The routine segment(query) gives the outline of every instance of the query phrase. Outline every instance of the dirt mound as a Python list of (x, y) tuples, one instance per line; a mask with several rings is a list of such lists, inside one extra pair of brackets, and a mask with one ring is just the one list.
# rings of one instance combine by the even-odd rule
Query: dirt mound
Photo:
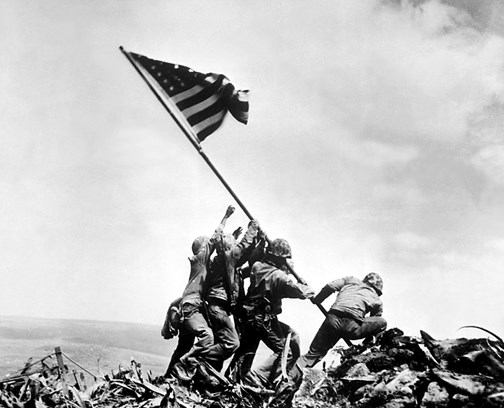
[(73, 361), (57, 348), (55, 353), (34, 362), (30, 361), (21, 369), (0, 381), (0, 406), (11, 408), (76, 407), (81, 408), (117, 407), (162, 408), (181, 407), (244, 408), (267, 407), (385, 407), (389, 408), (410, 407), (428, 408), (433, 407), (504, 407), (504, 345), (499, 337), (495, 340), (463, 338), (439, 341), (422, 331), (420, 337), (405, 336), (399, 329), (390, 329), (372, 344), (334, 349), (340, 356), (336, 365), (321, 370), (307, 369), (299, 390), (285, 387), (280, 391), (254, 389), (231, 383), (220, 375), (221, 387), (210, 392), (197, 382), (182, 384), (173, 379), (153, 378), (149, 371), (143, 374), (141, 364), (134, 361), (106, 375), (93, 374)]
[(392, 329), (384, 333), (371, 347), (355, 346), (341, 351), (341, 362), (337, 367), (317, 372), (313, 370), (306, 372), (303, 384), (295, 396), (293, 405), (297, 407), (320, 407), (330, 405), (340, 407), (386, 407), (390, 408), (403, 407), (504, 407), (504, 374), (502, 360), (504, 355), (501, 342), (484, 339), (460, 339), (437, 341), (425, 332), (421, 332), (421, 338), (405, 336), (399, 329)]

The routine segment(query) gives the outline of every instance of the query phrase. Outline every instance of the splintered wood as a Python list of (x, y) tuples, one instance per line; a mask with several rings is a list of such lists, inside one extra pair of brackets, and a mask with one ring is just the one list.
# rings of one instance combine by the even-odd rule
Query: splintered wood
[(141, 364), (133, 360), (106, 375), (95, 374), (76, 363), (57, 346), (53, 354), (35, 361), (30, 357), (24, 367), (0, 380), (0, 406), (8, 408), (157, 408), (204, 408), (215, 408), (338, 407), (420, 407), (504, 407), (504, 345), (501, 339), (490, 332), (497, 340), (487, 338), (438, 340), (421, 330), (420, 337), (405, 336), (399, 329), (391, 329), (384, 333), (371, 345), (357, 344), (347, 348), (336, 347), (333, 351), (339, 354), (338, 364), (323, 370), (306, 369), (300, 389), (288, 388), (272, 390), (258, 390), (230, 382), (217, 372), (222, 387), (211, 392), (195, 382), (181, 384), (176, 379), (154, 378), (150, 372), (142, 373)]

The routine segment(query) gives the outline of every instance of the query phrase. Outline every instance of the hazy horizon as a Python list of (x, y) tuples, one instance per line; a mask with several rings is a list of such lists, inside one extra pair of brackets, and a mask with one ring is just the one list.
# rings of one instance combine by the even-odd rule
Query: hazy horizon
[[(56, 347), (60, 347), (65, 356), (70, 357), (64, 361), (73, 369), (83, 372), (82, 367), (96, 375), (102, 371), (106, 374), (122, 365), (129, 365), (132, 359), (141, 364), (144, 370), (151, 370), (155, 376), (163, 375), (176, 345), (176, 341), (163, 339), (160, 334), (160, 329), (152, 325), (137, 323), (68, 319), (59, 319), (22, 317), (10, 317), (0, 316), (0, 377), (4, 376), (22, 369), (30, 357), (34, 362), (54, 353)], [(48, 365), (55, 364), (54, 358), (47, 361)]]

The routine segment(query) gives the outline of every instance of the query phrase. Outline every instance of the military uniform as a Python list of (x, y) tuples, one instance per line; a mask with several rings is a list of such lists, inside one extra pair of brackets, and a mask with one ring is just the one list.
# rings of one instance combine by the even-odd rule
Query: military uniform
[[(216, 243), (222, 231), (219, 227), (211, 238), (204, 240), (195, 255), (189, 258), (190, 264), (190, 274), (189, 281), (183, 293), (181, 303), (182, 325), (179, 336), (179, 344), (172, 358), (170, 365), (176, 376), (184, 380), (189, 380), (194, 374), (197, 363), (197, 358), (207, 355), (214, 342), (213, 333), (205, 317), (205, 307), (202, 295), (207, 274), (208, 264)], [(180, 357), (178, 363), (176, 360), (179, 355), (185, 351), (187, 352)]]
[[(291, 332), (290, 350), (286, 366), (291, 366), (299, 354), (299, 336), (286, 324), (279, 321), (277, 316), (282, 312), (282, 298), (294, 298), (305, 299), (311, 297), (314, 293), (308, 286), (293, 282), (287, 274), (272, 263), (265, 261), (254, 263), (250, 276), (250, 285), (243, 306), (244, 327), (241, 337), (241, 343), (233, 361), (233, 368), (237, 375), (237, 379), (241, 379), (254, 385), (269, 385), (280, 373), (280, 357), (285, 345), (287, 336)], [(252, 363), (260, 341), (264, 342), (266, 346), (272, 350), (273, 354), (255, 370), (251, 371)]]
[(363, 281), (351, 276), (338, 279), (329, 283), (318, 293), (313, 302), (319, 304), (335, 291), (339, 292), (335, 302), (331, 307), (326, 318), (316, 334), (307, 353), (299, 358), (290, 375), (294, 381), (298, 380), (304, 367), (312, 367), (323, 358), (326, 354), (341, 338), (352, 339), (360, 339), (377, 334), (385, 329), (387, 324), (385, 319), (381, 316), (384, 309), (380, 298), (382, 285), (375, 287), (365, 281), (368, 276), (378, 274), (369, 274)]
[(222, 369), (224, 361), (236, 351), (239, 345), (239, 336), (231, 317), (237, 303), (242, 284), (241, 277), (237, 268), (247, 261), (247, 256), (258, 232), (259, 225), (256, 221), (252, 221), (240, 242), (238, 244), (231, 235), (221, 236), (217, 244), (217, 256), (212, 260), (206, 286), (206, 298), (208, 305), (208, 316), (214, 337), (214, 344), (209, 350), (206, 356), (207, 361), (218, 370)]

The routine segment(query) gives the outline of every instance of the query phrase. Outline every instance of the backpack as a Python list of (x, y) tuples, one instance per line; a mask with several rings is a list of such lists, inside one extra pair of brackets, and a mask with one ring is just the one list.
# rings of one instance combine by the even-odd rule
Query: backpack
[(182, 316), (180, 307), (180, 303), (182, 298), (180, 297), (173, 301), (170, 305), (168, 309), (166, 314), (164, 323), (162, 327), (161, 334), (163, 338), (167, 340), (172, 338), (178, 335), (179, 330), (182, 320)]

